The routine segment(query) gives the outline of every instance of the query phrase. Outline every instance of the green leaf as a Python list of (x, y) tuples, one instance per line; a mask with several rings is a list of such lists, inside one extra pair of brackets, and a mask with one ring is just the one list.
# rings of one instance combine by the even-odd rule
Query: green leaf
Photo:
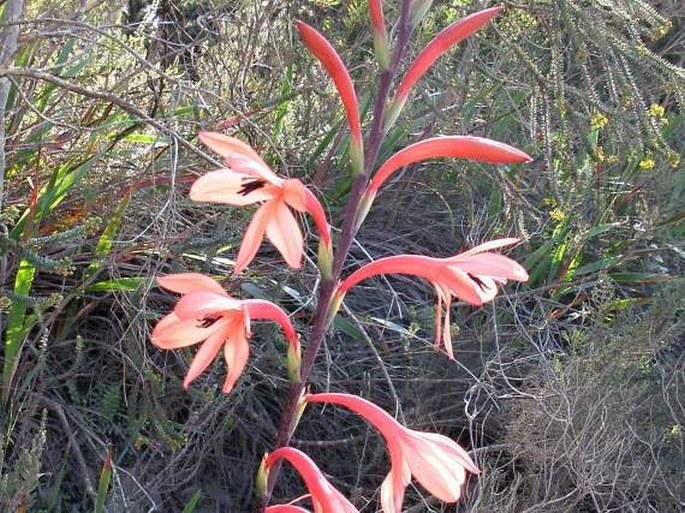
[(146, 277), (122, 277), (114, 279), (101, 281), (87, 286), (85, 290), (88, 292), (136, 292), (147, 279)]
[[(11, 383), (16, 369), (19, 352), (22, 343), (27, 332), (31, 328), (30, 324), (26, 322), (26, 301), (12, 301), (7, 318), (7, 322), (5, 336), (5, 345), (3, 375), (3, 397), (6, 401), (9, 397), (9, 387)], [(30, 292), (36, 269), (28, 260), (21, 260), (19, 266), (15, 280), (14, 295), (21, 297), (28, 297)]]
[(186, 505), (182, 511), (182, 513), (193, 513), (202, 495), (202, 490), (198, 489), (187, 504)]
[(292, 91), (293, 69), (292, 65), (289, 65), (286, 70), (283, 82), (281, 86), (280, 95), (281, 100), (278, 104), (275, 111), (275, 120), (272, 132), (272, 138), (277, 139), (282, 133), (284, 119), (287, 114), (290, 102)]
[(112, 459), (111, 454), (108, 450), (105, 456), (99, 482), (95, 504), (95, 513), (104, 513), (107, 494), (112, 475)]
[(123, 219), (123, 215), (129, 202), (129, 198), (125, 198), (118, 206), (106, 226), (96, 245), (95, 252), (96, 258), (88, 267), (85, 273), (86, 277), (92, 276), (95, 271), (100, 267), (102, 259), (109, 255), (112, 249), (114, 237), (118, 231)]

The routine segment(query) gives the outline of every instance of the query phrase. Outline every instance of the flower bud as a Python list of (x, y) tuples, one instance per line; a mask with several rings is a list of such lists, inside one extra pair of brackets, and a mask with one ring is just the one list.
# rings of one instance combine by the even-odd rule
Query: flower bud
[(326, 325), (327, 329), (331, 326), (336, 315), (344, 299), (346, 293), (338, 288), (331, 299), (327, 315)]
[(361, 139), (361, 135), (357, 138), (353, 133), (350, 143), (350, 156), (353, 175), (358, 175), (364, 173), (364, 154), (363, 143)]
[(327, 242), (321, 240), (318, 247), (318, 266), (323, 280), (330, 280), (332, 277), (332, 268), (333, 254), (330, 240)]
[(289, 380), (293, 383), (300, 383), (301, 351), (301, 347), (299, 343), (295, 344), (289, 344), (287, 352), (287, 364), (288, 376)]
[(261, 461), (257, 474), (255, 484), (255, 492), (258, 498), (264, 497), (267, 489), (268, 473), (268, 469), (266, 466), (266, 461), (269, 453), (265, 453)]

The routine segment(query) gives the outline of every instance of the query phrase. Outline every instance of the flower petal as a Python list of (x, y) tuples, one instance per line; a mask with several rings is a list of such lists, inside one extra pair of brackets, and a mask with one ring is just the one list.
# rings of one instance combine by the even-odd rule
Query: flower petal
[(299, 339), (295, 330), (286, 312), (276, 305), (266, 300), (248, 299), (249, 300), (242, 300), (249, 319), (271, 320), (279, 324), (289, 342), (293, 345), (299, 344)]
[(402, 455), (401, 449), (394, 440), (390, 442), (388, 439), (387, 443), (391, 464), (391, 470), (382, 483), (380, 491), (380, 500), (383, 513), (400, 513), (402, 509), (403, 501), (406, 488), (411, 480), (411, 473)]
[(162, 276), (156, 278), (158, 284), (165, 289), (180, 294), (186, 294), (194, 291), (205, 290), (226, 296), (227, 294), (221, 285), (215, 280), (205, 275), (198, 273), (179, 273)]
[(192, 361), (183, 383), (183, 387), (187, 390), (191, 382), (195, 380), (201, 373), (205, 371), (215, 358), (221, 347), (225, 343), (227, 335), (226, 326), (222, 325), (223, 329), (218, 329), (211, 335), (207, 339), (198, 350)]
[(196, 344), (204, 340), (214, 332), (214, 330), (200, 326), (195, 318), (181, 320), (175, 313), (171, 313), (161, 319), (155, 327), (151, 336), (152, 343), (159, 348), (168, 350), (181, 348)]
[(465, 256), (461, 255), (452, 258), (451, 267), (456, 267), (465, 272), (474, 275), (481, 275), (519, 281), (528, 281), (528, 274), (524, 268), (514, 260), (500, 254), (490, 253), (477, 253)]
[(419, 432), (412, 430), (406, 430), (405, 436), (401, 438), (402, 451), (411, 473), (422, 486), (433, 495), (444, 502), (455, 502), (460, 498), (463, 485), (466, 479), (466, 470), (478, 474), (478, 469), (466, 452), (454, 441), (440, 434)]
[(240, 140), (220, 133), (202, 131), (198, 133), (199, 139), (209, 148), (213, 151), (222, 156), (225, 162), (236, 171), (260, 177), (274, 184), (279, 183), (281, 179), (273, 172), (250, 145)]
[(250, 351), (248, 341), (245, 335), (245, 331), (244, 326), (235, 326), (230, 338), (226, 343), (224, 347), (224, 355), (227, 366), (227, 376), (224, 384), (221, 391), (228, 394), (233, 388), (236, 382), (242, 374), (247, 363)]
[(510, 237), (508, 238), (503, 238), (491, 240), (476, 246), (468, 250), (461, 253), (456, 256), (462, 257), (469, 256), (475, 254), (481, 253), (495, 249), (498, 249), (505, 246), (509, 246), (517, 243), (521, 240), (518, 238), (514, 238)]
[(315, 513), (359, 513), (357, 509), (336, 489), (328, 482), (311, 458), (301, 451), (291, 447), (282, 447), (267, 455), (265, 462), (266, 469), (282, 458), (294, 466), (304, 481), (310, 493)]
[(271, 199), (274, 195), (274, 187), (264, 179), (227, 169), (222, 169), (206, 174), (195, 181), (190, 191), (190, 198), (194, 201), (200, 201), (229, 204), (236, 206), (242, 206)]
[(477, 306), (482, 305), (484, 301), (480, 290), (477, 284), (463, 271), (453, 266), (449, 266), (441, 270), (439, 281), (443, 286), (449, 289), (452, 294), (461, 300)]
[(243, 239), (236, 261), (234, 272), (237, 274), (246, 268), (255, 256), (261, 244), (269, 217), (269, 213), (272, 208), (273, 200), (262, 205), (255, 213), (243, 237)]
[(222, 315), (232, 311), (238, 312), (242, 310), (243, 306), (242, 301), (212, 292), (204, 290), (187, 293), (181, 297), (174, 308), (173, 313), (177, 315), (179, 319), (183, 320), (190, 319), (201, 319), (207, 316), (214, 315)]
[(301, 267), (301, 263), (304, 243), (302, 233), (294, 216), (284, 201), (274, 201), (269, 216), (266, 226), (266, 236), (279, 251), (290, 267), (296, 269)]
[(303, 183), (298, 179), (286, 179), (283, 184), (283, 199), (290, 207), (299, 212), (305, 212), (307, 209), (307, 190)]

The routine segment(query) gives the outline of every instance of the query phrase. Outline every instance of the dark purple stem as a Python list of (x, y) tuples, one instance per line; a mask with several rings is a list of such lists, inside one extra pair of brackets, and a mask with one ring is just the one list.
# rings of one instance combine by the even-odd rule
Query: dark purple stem
[[(398, 27), (398, 35), (389, 70), (381, 73), (373, 111), (373, 123), (365, 147), (364, 172), (354, 177), (346, 208), (341, 234), (336, 248), (332, 269), (332, 278), (322, 281), (317, 305), (312, 322), (312, 331), (302, 358), (300, 373), (301, 381), (291, 385), (288, 402), (283, 412), (276, 442), (276, 448), (284, 447), (289, 445), (295, 427), (295, 419), (299, 400), (303, 392), (326, 334), (330, 305), (356, 232), (355, 222), (362, 196), (374, 167), (384, 137), (383, 126), (383, 115), (396, 70), (407, 49), (407, 44), (413, 28), (410, 24), (409, 15), (410, 0), (403, 0), (402, 8)], [(270, 470), (266, 493), (261, 500), (257, 511), (263, 513), (268, 503), (280, 469), (280, 463), (275, 463)]]

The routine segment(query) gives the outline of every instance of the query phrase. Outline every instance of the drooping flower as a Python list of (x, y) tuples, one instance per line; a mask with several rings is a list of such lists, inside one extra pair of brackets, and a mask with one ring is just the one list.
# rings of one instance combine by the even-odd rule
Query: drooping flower
[(311, 403), (331, 403), (346, 407), (362, 417), (377, 429), (385, 440), (389, 453), (391, 469), (381, 486), (381, 505), (384, 513), (400, 513), (406, 488), (413, 477), (429, 492), (442, 501), (449, 503), (459, 501), (468, 472), (478, 475), (479, 470), (466, 451), (453, 440), (443, 435), (413, 430), (404, 427), (386, 412), (371, 402), (354, 395), (339, 393), (322, 393), (307, 396), (307, 401)]
[[(365, 265), (346, 278), (339, 286), (337, 295), (345, 294), (351, 287), (368, 278), (382, 274), (403, 274), (421, 277), (431, 282), (435, 288), (438, 298), (436, 313), (436, 347), (443, 341), (446, 352), (450, 358), (454, 358), (450, 329), (450, 309), (452, 296), (477, 306), (494, 299), (497, 293), (497, 286), (505, 284), (507, 280), (526, 281), (529, 277), (524, 268), (516, 262), (500, 254), (491, 252), (492, 250), (517, 243), (520, 239), (512, 238), (503, 238), (484, 243), (455, 256), (446, 258), (436, 258), (418, 255), (401, 255), (385, 257)], [(442, 324), (442, 313), (443, 303), (445, 307), (444, 326)]]
[(350, 152), (353, 169), (355, 173), (363, 172), (364, 163), (363, 150), (363, 141), (358, 103), (352, 80), (347, 69), (334, 48), (317, 30), (303, 22), (298, 20), (295, 24), (301, 38), (306, 46), (321, 63), (333, 81), (344, 107), (350, 129), (351, 137)]
[(304, 453), (292, 447), (282, 447), (267, 455), (262, 463), (262, 467), (268, 472), (270, 467), (278, 460), (284, 459), (294, 466), (302, 477), (310, 494), (314, 509), (314, 513), (359, 513), (357, 509), (335, 488), (329, 483), (315, 463)]
[[(162, 349), (177, 349), (204, 342), (195, 355), (183, 383), (186, 389), (212, 362), (222, 347), (228, 369), (226, 379), (222, 389), (224, 393), (230, 392), (243, 371), (249, 356), (250, 323), (252, 319), (276, 321), (281, 327), (289, 343), (288, 356), (289, 366), (297, 366), (300, 356), (299, 338), (286, 313), (273, 303), (257, 299), (241, 300), (230, 297), (218, 283), (209, 277), (196, 273), (183, 273), (158, 277), (157, 281), (160, 286), (182, 296), (171, 313), (160, 319), (153, 331), (151, 338), (153, 344)], [(291, 379), (297, 374), (292, 372)]]
[(492, 7), (469, 15), (456, 21), (444, 29), (432, 40), (426, 46), (413, 61), (409, 67), (398, 87), (391, 105), (388, 111), (384, 127), (386, 132), (395, 121), (407, 99), (410, 90), (440, 56), (452, 47), (471, 35), (492, 19), (501, 9), (500, 7)]
[(307, 212), (312, 216), (321, 237), (321, 245), (329, 251), (331, 247), (330, 231), (322, 205), (310, 190), (298, 179), (284, 179), (275, 174), (249, 145), (235, 138), (212, 132), (199, 132), (199, 138), (209, 148), (222, 156), (228, 168), (211, 172), (199, 178), (192, 186), (189, 197), (196, 201), (203, 201), (241, 206), (256, 203), (262, 203), (248, 226), (236, 260), (235, 272), (240, 273), (254, 258), (265, 234), (291, 267), (300, 268), (303, 252), (303, 236), (297, 221), (290, 209), (300, 212)]
[(358, 227), (368, 212), (373, 201), (379, 189), (391, 175), (401, 168), (424, 160), (438, 158), (462, 158), (474, 161), (495, 164), (520, 164), (533, 160), (527, 154), (509, 145), (485, 138), (470, 136), (446, 136), (431, 138), (417, 142), (397, 152), (382, 164), (373, 177), (364, 193), (357, 221)]

